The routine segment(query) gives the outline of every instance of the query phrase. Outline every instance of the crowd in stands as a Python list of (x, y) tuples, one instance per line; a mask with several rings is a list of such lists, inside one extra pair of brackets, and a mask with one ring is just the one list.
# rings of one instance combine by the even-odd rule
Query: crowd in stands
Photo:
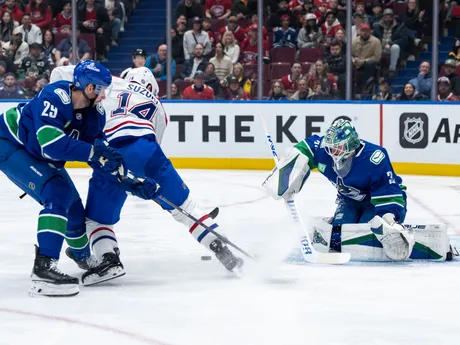
[[(57, 66), (72, 64), (72, 53), (72, 5), (70, 0), (5, 0), (0, 9), (0, 99), (30, 99), (48, 84), (51, 70)], [(123, 29), (124, 23), (137, 4), (137, 0), (77, 0), (77, 61), (88, 59), (96, 59), (102, 62), (107, 62), (106, 55), (110, 48), (117, 45), (118, 35)]]
[[(354, 99), (394, 100), (415, 101), (430, 99), (432, 82), (430, 62), (424, 61), (420, 66), (419, 74), (409, 79), (400, 94), (393, 94), (390, 81), (407, 62), (416, 60), (430, 41), (432, 22), (432, 0), (353, 0), (352, 23), (347, 23), (346, 0), (263, 0), (264, 18), (262, 52), (258, 52), (258, 21), (256, 0), (181, 0), (175, 10), (175, 23), (171, 29), (172, 47), (163, 44), (146, 60), (145, 65), (151, 69), (159, 83), (162, 95), (166, 95), (166, 79), (170, 69), (167, 65), (167, 50), (171, 48), (173, 57), (172, 76), (172, 94), (174, 99), (202, 99), (247, 100), (256, 98), (258, 85), (257, 56), (262, 53), (263, 63), (263, 93), (265, 99), (280, 100), (324, 100), (345, 98), (346, 78), (346, 46), (350, 43), (352, 55), (352, 93)], [(438, 84), (438, 100), (457, 100), (460, 90), (460, 82), (457, 82), (456, 66), (460, 65), (460, 39), (442, 67)], [(441, 29), (445, 28), (452, 19), (452, 10), (458, 4), (451, 0), (440, 0), (440, 17)], [(351, 25), (352, 41), (347, 43), (345, 29), (347, 25)]]

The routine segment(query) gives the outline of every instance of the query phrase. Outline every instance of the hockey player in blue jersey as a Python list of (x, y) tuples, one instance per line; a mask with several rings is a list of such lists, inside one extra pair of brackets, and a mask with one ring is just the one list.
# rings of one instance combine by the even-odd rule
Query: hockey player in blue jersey
[(63, 273), (58, 269), (57, 265), (64, 238), (75, 248), (80, 248), (79, 254), (89, 256), (89, 248), (79, 245), (87, 240), (78, 235), (85, 226), (84, 219), (84, 208), (78, 193), (63, 164), (68, 161), (87, 162), (102, 174), (110, 174), (118, 171), (122, 161), (121, 155), (104, 142), (105, 111), (99, 102), (104, 96), (105, 88), (109, 86), (112, 78), (109, 71), (97, 62), (87, 60), (79, 63), (75, 68), (74, 82), (62, 81), (48, 85), (27, 104), (22, 103), (0, 115), (0, 169), (14, 183), (43, 206), (38, 219), (38, 245), (31, 277), (32, 283), (29, 293), (33, 295), (58, 296), (70, 296), (78, 293), (79, 280)]
[(323, 137), (316, 135), (310, 137), (292, 147), (275, 168), (266, 186), (274, 199), (288, 198), (300, 191), (309, 176), (312, 169), (317, 168), (337, 189), (337, 208), (331, 222), (332, 228), (330, 243), (330, 249), (340, 251), (340, 232), (342, 224), (368, 223), (378, 239), (382, 244), (385, 255), (392, 260), (404, 260), (408, 258), (414, 244), (413, 234), (401, 225), (406, 215), (406, 193), (400, 177), (396, 175), (392, 167), (387, 151), (382, 147), (360, 139), (355, 129), (349, 121), (339, 119), (328, 129)]
[[(125, 167), (137, 177), (146, 179), (142, 185), (132, 181), (132, 185), (127, 186), (130, 180), (124, 180), (124, 185), (119, 183), (115, 176), (109, 177), (95, 170), (90, 181), (86, 207), (86, 237), (98, 262), (97, 266), (93, 266), (91, 260), (81, 260), (72, 245), (66, 250), (66, 254), (77, 262), (80, 267), (87, 270), (82, 277), (83, 285), (91, 285), (124, 275), (124, 268), (120, 260), (118, 246), (114, 226), (119, 220), (121, 210), (127, 197), (125, 190), (129, 190), (133, 195), (149, 200), (155, 200), (166, 210), (170, 212), (174, 219), (186, 226), (193, 237), (207, 249), (212, 251), (227, 270), (231, 271), (242, 266), (243, 260), (235, 256), (225, 244), (213, 234), (164, 202), (156, 198), (157, 193), (162, 195), (214, 230), (219, 226), (214, 220), (215, 213), (206, 214), (192, 197), (189, 189), (162, 150), (161, 142), (168, 120), (163, 106), (155, 95), (155, 80), (153, 74), (146, 68), (138, 68), (130, 71), (124, 80), (114, 77), (112, 84), (107, 90), (107, 96), (102, 103), (107, 114), (105, 130), (108, 142), (122, 154)], [(59, 67), (53, 71), (52, 79), (66, 77), (71, 79), (70, 68)]]

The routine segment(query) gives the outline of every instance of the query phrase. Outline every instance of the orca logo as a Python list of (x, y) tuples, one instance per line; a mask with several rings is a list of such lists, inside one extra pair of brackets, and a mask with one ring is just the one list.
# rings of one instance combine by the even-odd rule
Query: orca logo
[(422, 149), (427, 147), (428, 143), (428, 116), (424, 113), (403, 113), (400, 117), (400, 121), (399, 140), (401, 147), (406, 148), (411, 148)]

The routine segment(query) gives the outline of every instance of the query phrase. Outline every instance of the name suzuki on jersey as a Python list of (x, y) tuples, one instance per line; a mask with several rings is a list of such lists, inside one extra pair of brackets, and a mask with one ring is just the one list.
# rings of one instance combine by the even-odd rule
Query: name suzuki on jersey
[(129, 84), (128, 86), (128, 90), (131, 91), (135, 92), (148, 98), (153, 99), (153, 96), (151, 92), (150, 92), (146, 89), (138, 85), (133, 84)]

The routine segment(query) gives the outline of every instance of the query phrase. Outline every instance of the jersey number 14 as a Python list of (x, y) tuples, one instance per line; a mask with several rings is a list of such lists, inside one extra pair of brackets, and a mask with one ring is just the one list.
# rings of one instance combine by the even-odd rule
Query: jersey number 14
[(118, 95), (119, 103), (118, 108), (112, 111), (111, 116), (125, 116), (128, 112), (137, 116), (137, 117), (151, 121), (155, 114), (157, 108), (155, 104), (151, 101), (146, 102), (137, 104), (128, 109), (129, 101), (132, 93), (128, 92), (123, 92)]

